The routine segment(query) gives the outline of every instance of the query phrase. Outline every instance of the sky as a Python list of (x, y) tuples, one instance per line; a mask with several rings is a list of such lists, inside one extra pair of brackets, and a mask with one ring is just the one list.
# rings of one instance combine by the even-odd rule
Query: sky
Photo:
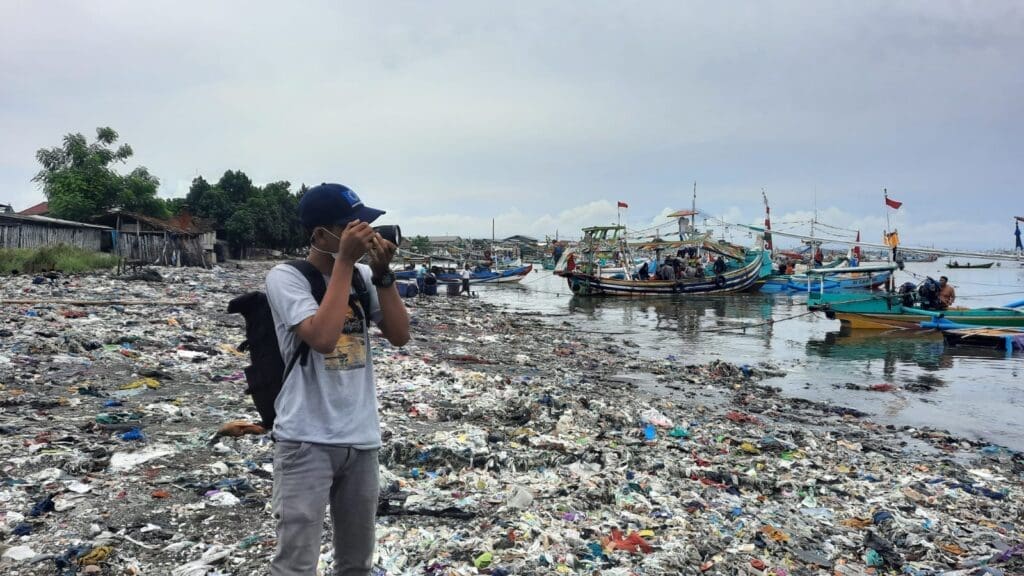
[(140, 163), (161, 179), (161, 197), (183, 196), (195, 175), (214, 181), (227, 169), (243, 170), (256, 182), (345, 183), (409, 235), (491, 236), (527, 235), (577, 237), (582, 226), (615, 222), (617, 201), (628, 203), (620, 218), (631, 227), (644, 227), (674, 208), (689, 207), (696, 181), (698, 207), (706, 216), (747, 223), (763, 220), (762, 190), (766, 190), (776, 224), (796, 231), (813, 217), (834, 226), (861, 230), (865, 240), (879, 241), (887, 220), (882, 188), (905, 205), (889, 215), (906, 244), (968, 249), (1012, 248), (1013, 215), (1024, 215), (1024, 3), (1017, 1), (956, 2), (790, 1), (496, 2), (465, 1), (399, 2), (66, 1), (0, 0), (0, 202), (22, 209), (45, 199), (34, 182), (36, 149), (58, 145), (64, 134), (78, 131), (92, 138), (97, 126), (112, 126), (136, 152), (129, 168)]

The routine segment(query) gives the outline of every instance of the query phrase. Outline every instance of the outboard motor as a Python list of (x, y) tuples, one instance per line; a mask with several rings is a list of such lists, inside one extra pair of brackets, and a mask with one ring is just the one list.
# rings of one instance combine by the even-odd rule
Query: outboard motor
[(905, 282), (899, 289), (898, 293), (901, 297), (901, 302), (903, 306), (911, 307), (915, 305), (916, 301), (916, 292), (917, 286), (911, 282)]
[(937, 310), (942, 308), (939, 300), (939, 294), (940, 288), (938, 282), (929, 277), (918, 287), (918, 294), (923, 308), (930, 310)]

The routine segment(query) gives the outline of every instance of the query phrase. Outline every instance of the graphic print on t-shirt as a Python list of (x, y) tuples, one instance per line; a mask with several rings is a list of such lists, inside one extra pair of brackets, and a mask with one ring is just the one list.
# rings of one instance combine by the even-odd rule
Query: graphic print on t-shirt
[(367, 357), (365, 325), (361, 308), (359, 303), (350, 302), (348, 314), (342, 333), (337, 342), (333, 352), (324, 356), (324, 364), (326, 369), (335, 371), (359, 369), (367, 366)]

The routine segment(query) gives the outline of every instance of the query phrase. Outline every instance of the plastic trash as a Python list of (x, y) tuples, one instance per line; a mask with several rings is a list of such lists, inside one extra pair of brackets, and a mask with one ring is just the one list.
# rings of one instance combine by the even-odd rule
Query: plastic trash
[[(883, 426), (839, 401), (800, 400), (765, 381), (778, 367), (674, 359), (623, 338), (577, 330), (573, 318), (529, 316), (495, 308), (480, 298), (412, 301), (413, 341), (399, 349), (386, 345), (375, 328), (370, 331), (382, 432), (375, 574), (691, 574), (842, 574), (1024, 573), (1020, 527), (1024, 511), (1024, 458), (1013, 450), (924, 427)], [(117, 574), (195, 576), (265, 573), (275, 535), (270, 506), (275, 450), (245, 392), (240, 321), (224, 313), (227, 298), (258, 287), (271, 263), (248, 262), (209, 270), (160, 268), (165, 283), (130, 281), (106, 274), (70, 276), (35, 286), (30, 277), (4, 276), (0, 297), (26, 298), (95, 299), (129, 304), (0, 306), (0, 501), (1, 573)], [(333, 543), (325, 530), (317, 567), (328, 575), (334, 567)], [(82, 565), (79, 560), (105, 545), (113, 549), (99, 564)], [(620, 374), (640, 374), (649, 391), (613, 380)], [(144, 433), (145, 441), (125, 441), (134, 428)]]

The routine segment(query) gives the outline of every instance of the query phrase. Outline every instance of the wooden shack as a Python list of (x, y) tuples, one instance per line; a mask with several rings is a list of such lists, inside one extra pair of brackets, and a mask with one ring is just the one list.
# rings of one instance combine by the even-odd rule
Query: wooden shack
[(183, 227), (177, 224), (141, 214), (114, 211), (95, 219), (96, 222), (112, 228), (111, 233), (104, 240), (103, 249), (134, 263), (154, 265), (209, 267), (213, 262), (212, 242), (209, 241), (209, 233), (193, 227)]
[(105, 237), (109, 236), (110, 228), (102, 225), (83, 223), (35, 215), (18, 214), (7, 212), (0, 212), (0, 248), (35, 248), (52, 245), (63, 244), (93, 251), (101, 251)]

